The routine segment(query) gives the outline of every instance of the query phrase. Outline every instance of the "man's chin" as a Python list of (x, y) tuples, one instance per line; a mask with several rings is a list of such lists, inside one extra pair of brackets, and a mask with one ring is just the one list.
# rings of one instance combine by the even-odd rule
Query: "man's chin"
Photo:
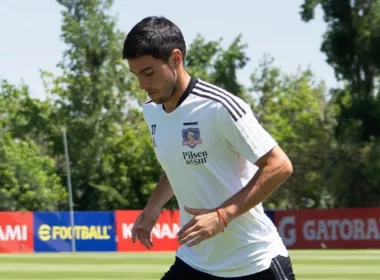
[(158, 104), (163, 104), (169, 100), (171, 98), (169, 97), (165, 97), (167, 96), (162, 97), (162, 96), (158, 98), (155, 98), (155, 96), (152, 96), (150, 97), (153, 103)]
[(151, 98), (152, 102), (159, 105), (163, 104), (165, 101), (161, 99), (159, 99)]

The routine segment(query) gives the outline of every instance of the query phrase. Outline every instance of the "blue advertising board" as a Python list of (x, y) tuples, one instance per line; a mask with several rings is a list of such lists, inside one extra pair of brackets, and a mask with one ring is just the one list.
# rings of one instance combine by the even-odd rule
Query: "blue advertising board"
[(70, 212), (34, 212), (34, 246), (35, 252), (68, 252), (72, 251), (72, 236), (75, 236), (75, 248), (77, 252), (94, 251), (116, 251), (116, 245), (114, 211), (91, 211), (87, 212), (74, 212), (74, 230), (70, 225)]

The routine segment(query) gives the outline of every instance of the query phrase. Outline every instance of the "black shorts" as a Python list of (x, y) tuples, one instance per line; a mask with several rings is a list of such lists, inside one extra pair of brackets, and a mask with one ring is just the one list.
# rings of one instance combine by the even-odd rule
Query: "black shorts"
[(214, 276), (197, 270), (191, 267), (176, 256), (174, 263), (161, 279), (162, 280), (216, 280), (223, 279), (246, 280), (295, 280), (295, 275), (294, 275), (291, 261), (289, 257), (278, 256), (272, 260), (271, 265), (269, 269), (251, 275), (239, 277), (227, 278)]

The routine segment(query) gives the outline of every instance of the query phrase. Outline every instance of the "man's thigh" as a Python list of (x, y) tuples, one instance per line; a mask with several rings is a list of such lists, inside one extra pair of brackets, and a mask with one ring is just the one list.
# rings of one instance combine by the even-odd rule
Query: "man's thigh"
[(188, 265), (180, 259), (176, 257), (174, 263), (164, 275), (161, 279), (162, 280), (185, 280), (189, 279), (200, 280), (209, 280), (208, 276), (204, 273), (196, 270)]
[(277, 257), (272, 259), (271, 263), (270, 268), (264, 271), (251, 275), (238, 278), (236, 279), (239, 280), (294, 280), (296, 279), (294, 274), (292, 265), (290, 257), (277, 256)]
[(289, 257), (278, 256), (272, 260), (270, 268), (264, 271), (252, 275), (240, 277), (232, 278), (221, 278), (204, 273), (196, 270), (191, 267), (178, 258), (176, 258), (174, 263), (161, 279), (162, 280), (185, 280), (189, 279), (194, 280), (215, 280), (220, 279), (243, 280), (296, 280), (293, 269), (291, 261)]
[(269, 280), (296, 280), (295, 275), (293, 269), (292, 263), (290, 257), (285, 257), (280, 255), (271, 260), (273, 261), (271, 263), (270, 269), (273, 275), (273, 277), (268, 279)]

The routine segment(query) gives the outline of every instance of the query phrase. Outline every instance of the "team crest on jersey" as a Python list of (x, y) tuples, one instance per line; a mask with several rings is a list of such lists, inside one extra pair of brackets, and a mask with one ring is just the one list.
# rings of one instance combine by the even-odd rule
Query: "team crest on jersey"
[(197, 145), (202, 143), (202, 141), (200, 138), (200, 132), (199, 128), (187, 128), (182, 130), (183, 145), (186, 145), (190, 147), (190, 148), (194, 148)]

